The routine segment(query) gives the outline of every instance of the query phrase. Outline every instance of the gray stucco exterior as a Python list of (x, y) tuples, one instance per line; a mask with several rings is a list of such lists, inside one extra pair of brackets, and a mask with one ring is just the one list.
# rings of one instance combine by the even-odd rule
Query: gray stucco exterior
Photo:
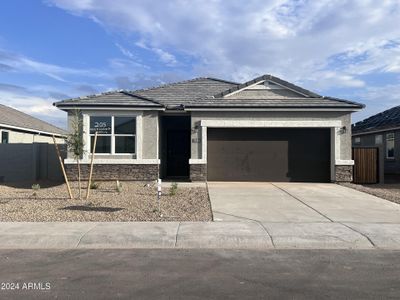
[[(108, 164), (112, 170), (112, 178), (120, 177), (126, 179), (154, 178), (160, 176), (187, 176), (188, 172), (191, 180), (207, 180), (207, 130), (211, 128), (283, 128), (324, 129), (323, 137), (326, 141), (325, 154), (325, 179), (330, 172), (330, 181), (351, 181), (353, 163), (351, 149), (351, 113), (363, 108), (362, 104), (335, 98), (322, 96), (270, 75), (263, 75), (242, 84), (214, 78), (199, 78), (136, 91), (116, 91), (61, 101), (54, 104), (61, 109), (67, 111), (70, 121), (72, 116), (70, 112), (75, 109), (81, 110), (83, 140), (86, 145), (85, 152), (80, 162), (86, 167), (91, 161), (90, 148), (89, 121), (91, 116), (136, 116), (135, 154), (116, 153), (114, 143), (115, 139), (111, 139), (110, 154), (95, 154), (94, 164), (106, 173)], [(65, 163), (72, 165), (76, 163), (69, 153)], [(173, 116), (185, 116), (185, 122), (179, 122)], [(182, 171), (178, 174), (171, 172), (171, 168)], [(298, 161), (311, 162), (306, 159), (298, 158)], [(146, 177), (144, 172), (155, 172)], [(314, 138), (317, 148), (319, 138)], [(309, 137), (308, 144), (315, 142)], [(103, 175), (98, 178), (106, 178), (107, 174)]]

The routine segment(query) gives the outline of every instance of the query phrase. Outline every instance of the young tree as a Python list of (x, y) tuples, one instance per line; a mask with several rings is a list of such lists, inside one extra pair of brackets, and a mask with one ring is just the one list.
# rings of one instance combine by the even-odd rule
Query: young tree
[(73, 116), (71, 122), (70, 132), (67, 136), (66, 141), (68, 150), (73, 156), (77, 163), (78, 175), (78, 179), (79, 199), (81, 199), (81, 175), (80, 160), (83, 156), (84, 152), (83, 129), (83, 125), (82, 116), (81, 112), (76, 109), (73, 112)]

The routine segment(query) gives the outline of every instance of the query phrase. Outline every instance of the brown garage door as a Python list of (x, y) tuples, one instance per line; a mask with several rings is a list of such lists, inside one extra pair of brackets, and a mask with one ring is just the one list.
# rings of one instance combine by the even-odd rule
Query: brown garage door
[(301, 128), (222, 128), (208, 128), (208, 143), (207, 164), (208, 180), (223, 181), (287, 181), (330, 182), (330, 129)]

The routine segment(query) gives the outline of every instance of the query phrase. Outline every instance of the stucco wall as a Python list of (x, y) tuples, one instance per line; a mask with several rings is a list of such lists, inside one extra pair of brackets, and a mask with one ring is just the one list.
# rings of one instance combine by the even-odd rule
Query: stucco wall
[[(0, 137), (2, 131), (5, 131), (9, 133), (9, 144), (21, 144), (42, 143), (53, 143), (53, 140), (51, 136), (48, 136), (30, 133), (20, 132), (15, 131), (11, 129), (0, 129)], [(56, 138), (57, 143), (61, 144), (64, 143), (64, 140), (60, 138)], [(1, 140), (0, 138), (0, 142), (1, 144)]]
[(154, 159), (158, 158), (158, 112), (144, 112), (142, 120), (143, 124), (142, 126), (143, 130), (142, 158), (145, 159)]
[(316, 121), (337, 120), (341, 121), (342, 126), (346, 126), (347, 130), (346, 133), (342, 133), (339, 135), (340, 141), (340, 160), (351, 160), (351, 114), (347, 112), (292, 112), (276, 111), (274, 112), (192, 112), (192, 116), (191, 157), (193, 159), (202, 159), (201, 144), (202, 135), (200, 125), (200, 120), (236, 120), (240, 121), (243, 120), (266, 121), (272, 120), (277, 121)]

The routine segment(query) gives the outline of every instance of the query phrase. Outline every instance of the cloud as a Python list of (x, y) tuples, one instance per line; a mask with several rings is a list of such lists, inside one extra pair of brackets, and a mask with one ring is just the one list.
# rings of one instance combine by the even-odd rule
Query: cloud
[(118, 89), (133, 90), (152, 87), (168, 83), (179, 81), (187, 78), (187, 74), (173, 73), (161, 73), (157, 75), (148, 75), (143, 73), (139, 73), (132, 76), (116, 76), (115, 80)]
[(36, 117), (65, 128), (66, 122), (66, 114), (52, 105), (55, 100), (69, 98), (69, 96), (51, 87), (41, 86), (24, 87), (24, 86), (5, 83), (0, 83), (0, 103), (14, 108)]
[(50, 64), (38, 61), (35, 60), (16, 53), (0, 49), (0, 70), (12, 72), (23, 73), (31, 73), (44, 75), (51, 78), (61, 82), (68, 82), (65, 76), (70, 76), (103, 77), (107, 76), (106, 73), (98, 70), (91, 70), (79, 69)]
[[(360, 87), (364, 85), (358, 76), (371, 72), (400, 72), (398, 46), (390, 49), (382, 45), (394, 41), (399, 43), (398, 18), (400, 11), (400, 3), (396, 1), (385, 1), (379, 5), (372, 1), (359, 0), (351, 1), (332, 0), (310, 1), (294, 1), (274, 0), (270, 1), (250, 0), (245, 2), (227, 1), (162, 1), (155, 4), (150, 1), (117, 0), (113, 1), (99, 0), (86, 1), (74, 0), (53, 0), (48, 2), (72, 13), (96, 19), (108, 29), (138, 36), (136, 44), (154, 52), (162, 62), (169, 66), (179, 66), (177, 55), (189, 55), (192, 59), (192, 70), (198, 74), (209, 74), (239, 81), (246, 80), (256, 75), (267, 73), (278, 74), (290, 80), (298, 82), (317, 73), (326, 78), (335, 78), (330, 86), (337, 85)], [(348, 63), (332, 69), (332, 62), (343, 52), (348, 59)], [(350, 60), (365, 55), (365, 60)], [(331, 76), (333, 71), (338, 76)]]

